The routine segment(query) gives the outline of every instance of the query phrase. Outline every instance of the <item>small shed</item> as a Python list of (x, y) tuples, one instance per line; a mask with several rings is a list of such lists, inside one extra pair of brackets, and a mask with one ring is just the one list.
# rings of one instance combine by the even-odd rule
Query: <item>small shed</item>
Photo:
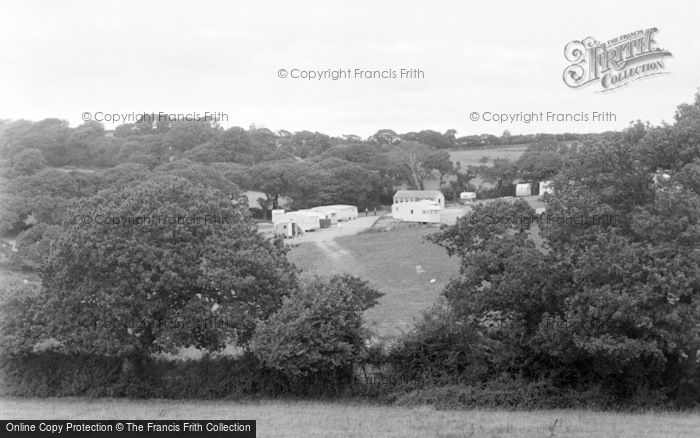
[(531, 189), (531, 184), (527, 183), (516, 184), (516, 197), (531, 196), (532, 188)]

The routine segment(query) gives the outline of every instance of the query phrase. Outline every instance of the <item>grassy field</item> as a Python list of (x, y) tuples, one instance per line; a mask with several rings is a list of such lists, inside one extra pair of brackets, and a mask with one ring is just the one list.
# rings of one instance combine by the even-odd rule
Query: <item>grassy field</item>
[(329, 243), (305, 243), (293, 248), (289, 255), (290, 260), (309, 274), (329, 275), (335, 273), (347, 273), (362, 277), (386, 295), (380, 301), (380, 305), (366, 312), (367, 324), (382, 336), (394, 336), (409, 330), (415, 318), (420, 316), (421, 312), (432, 305), (450, 278), (458, 273), (458, 259), (448, 257), (444, 249), (422, 238), (437, 231), (435, 227), (416, 227), (382, 232), (374, 232), (337, 238)]
[[(456, 150), (449, 151), (450, 159), (453, 163), (459, 162), (464, 170), (469, 165), (478, 166), (484, 164), (479, 161), (484, 157), (488, 157), (489, 161), (485, 164), (493, 165), (493, 160), (497, 158), (505, 158), (515, 162), (524, 152), (530, 144), (522, 144), (520, 145), (498, 147), (490, 149)], [(434, 176), (430, 176), (424, 181), (425, 189), (430, 190), (439, 190), (439, 180)], [(481, 182), (480, 178), (476, 178), (471, 182), (478, 186)], [(448, 180), (455, 178), (451, 176), (445, 179)]]
[(240, 403), (231, 401), (195, 401), (96, 399), (61, 398), (57, 399), (0, 399), (0, 411), (3, 419), (73, 419), (96, 420), (150, 419), (257, 420), (257, 437), (442, 437), (549, 438), (553, 437), (594, 438), (668, 438), (697, 437), (700, 430), (700, 413), (667, 413), (651, 412), (635, 414), (608, 413), (579, 410), (521, 411), (482, 410), (462, 411), (439, 411), (426, 407), (389, 407), (350, 403), (265, 401)]
[(504, 158), (515, 161), (522, 155), (529, 145), (530, 144), (521, 144), (517, 145), (499, 147), (488, 149), (458, 150), (449, 150), (451, 161), (456, 162), (460, 162), (462, 167), (466, 167), (468, 165), (479, 165), (484, 164), (479, 161), (483, 157), (488, 157), (489, 159), (487, 164), (492, 165), (495, 158)]

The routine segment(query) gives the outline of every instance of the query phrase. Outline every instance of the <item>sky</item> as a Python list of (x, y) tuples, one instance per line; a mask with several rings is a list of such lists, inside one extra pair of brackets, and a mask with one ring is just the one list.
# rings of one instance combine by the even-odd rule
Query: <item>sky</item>
[[(113, 2), (87, 1), (28, 1), (5, 3), (0, 18), (0, 120), (63, 118), (78, 127), (84, 116), (105, 121), (112, 114), (162, 113), (176, 115), (226, 114), (222, 126), (265, 127), (274, 130), (317, 131), (336, 136), (352, 134), (366, 137), (381, 129), (392, 129), (400, 133), (430, 129), (442, 132), (455, 128), (458, 136), (484, 133), (593, 132), (625, 128), (631, 121), (672, 122), (676, 105), (692, 100), (700, 85), (699, 2), (617, 1), (493, 1), (476, 3), (460, 1), (224, 1)], [(604, 41), (641, 29), (657, 28), (656, 45), (673, 53), (664, 59), (666, 73), (647, 78), (610, 92), (598, 93), (600, 86), (568, 88), (561, 77), (569, 63), (563, 55), (567, 43), (589, 37)], [(420, 69), (422, 78), (347, 78), (338, 80), (291, 78), (305, 71), (346, 70), (394, 71), (399, 77), (401, 69)], [(483, 121), (492, 114), (542, 113), (565, 114), (613, 113), (606, 120), (509, 122)]]

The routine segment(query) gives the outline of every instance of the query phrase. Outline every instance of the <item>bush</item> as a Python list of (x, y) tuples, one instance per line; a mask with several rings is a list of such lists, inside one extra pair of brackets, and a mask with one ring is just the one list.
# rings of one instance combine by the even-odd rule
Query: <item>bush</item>
[[(119, 396), (138, 397), (145, 397), (153, 395), (153, 389), (158, 385), (140, 375), (122, 373), (122, 359), (87, 355), (67, 355), (50, 352), (43, 352), (20, 356), (3, 357), (0, 366), (0, 385), (3, 395), (43, 397), (70, 396), (111, 397)], [(150, 369), (149, 363), (144, 369)]]
[(337, 373), (346, 374), (353, 364), (362, 358), (365, 335), (362, 325), (363, 312), (375, 305), (381, 294), (369, 286), (367, 282), (348, 275), (342, 275), (326, 279), (318, 278), (308, 281), (284, 301), (280, 310), (258, 325), (252, 344), (252, 350), (266, 367), (279, 371), (290, 377), (301, 378), (319, 374), (324, 375)]
[(390, 381), (412, 381), (424, 384), (469, 383), (481, 380), (490, 372), (490, 350), (485, 339), (472, 324), (457, 317), (453, 311), (443, 304), (438, 304), (424, 314), (424, 317), (410, 333), (405, 336), (389, 351), (388, 360), (391, 370)]
[(515, 185), (511, 184), (507, 184), (500, 187), (496, 187), (488, 189), (481, 189), (477, 191), (477, 199), (492, 199), (504, 197), (511, 197), (515, 196)]
[[(388, 399), (392, 404), (400, 406), (431, 405), (438, 409), (546, 409), (560, 409), (571, 408), (594, 409), (610, 408), (619, 409), (626, 405), (617, 403), (598, 387), (593, 387), (582, 390), (558, 387), (548, 380), (533, 381), (507, 376), (500, 376), (489, 381), (473, 385), (452, 385), (425, 387), (410, 391), (402, 392), (398, 391), (390, 395)], [(646, 407), (659, 406), (660, 399), (654, 403), (648, 403)]]
[(290, 377), (278, 371), (263, 367), (254, 355), (247, 353), (239, 357), (222, 356), (216, 357), (206, 356), (201, 359), (184, 361), (147, 358), (125, 358), (90, 355), (70, 355), (48, 351), (23, 355), (5, 355), (0, 358), (0, 396), (53, 397), (79, 396), (94, 397), (120, 397), (139, 398), (152, 397), (176, 399), (238, 399), (264, 396), (269, 397), (287, 396), (302, 397), (332, 397), (344, 393), (351, 379), (349, 372), (340, 370), (328, 373), (315, 373), (299, 377)]

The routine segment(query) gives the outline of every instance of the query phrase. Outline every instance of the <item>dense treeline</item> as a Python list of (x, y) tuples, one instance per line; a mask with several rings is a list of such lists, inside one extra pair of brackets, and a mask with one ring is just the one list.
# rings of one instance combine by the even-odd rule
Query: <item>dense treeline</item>
[(693, 104), (679, 105), (674, 124), (652, 127), (637, 123), (621, 133), (607, 134), (565, 151), (560, 170), (553, 177), (555, 194), (546, 196), (547, 212), (539, 220), (479, 221), (483, 218), (531, 219), (535, 212), (526, 202), (497, 201), (475, 207), (472, 213), (429, 238), (462, 260), (460, 274), (444, 289), (444, 304), (435, 308), (393, 354), (406, 374), (444, 377), (443, 383), (458, 380), (472, 385), (506, 378), (545, 383), (549, 387), (592, 394), (597, 403), (618, 407), (627, 403), (693, 405), (700, 400), (700, 187), (700, 93)]
[[(306, 131), (293, 133), (283, 131), (276, 133), (264, 128), (223, 128), (212, 122), (140, 123), (120, 126), (108, 133), (98, 122), (88, 122), (73, 129), (58, 119), (47, 119), (39, 122), (20, 121), (0, 123), (0, 155), (6, 167), (0, 167), (0, 183), (3, 189), (0, 210), (0, 232), (16, 235), (37, 223), (41, 225), (28, 236), (20, 236), (19, 242), (35, 241), (44, 230), (61, 224), (66, 208), (80, 198), (91, 196), (106, 188), (118, 188), (166, 174), (175, 174), (219, 190), (232, 200), (248, 190), (263, 192), (265, 196), (248, 199), (248, 205), (259, 218), (269, 217), (269, 210), (283, 205), (291, 210), (332, 203), (355, 204), (360, 210), (391, 204), (395, 188), (403, 186), (424, 190), (426, 180), (436, 177), (449, 200), (456, 200), (462, 190), (479, 191), (479, 197), (492, 197), (512, 194), (514, 177), (544, 178), (558, 163), (543, 169), (543, 162), (532, 148), (532, 156), (522, 166), (498, 159), (493, 166), (461, 166), (452, 162), (446, 148), (462, 147), (453, 130), (443, 134), (432, 131), (399, 135), (389, 130), (382, 130), (364, 141), (355, 136), (336, 138)], [(570, 135), (552, 136), (538, 135), (536, 145), (558, 145), (553, 137), (570, 138)], [(482, 190), (470, 182), (478, 175), (489, 185)], [(506, 136), (509, 142), (515, 137)]]
[[(0, 120), (0, 157), (7, 160), (19, 173), (30, 173), (44, 165), (54, 167), (71, 166), (79, 168), (105, 168), (128, 162), (144, 164), (151, 168), (166, 162), (183, 158), (202, 163), (223, 162), (237, 163), (249, 166), (260, 162), (317, 157), (338, 146), (359, 145), (371, 145), (373, 150), (386, 151), (389, 146), (407, 142), (417, 142), (434, 149), (468, 149), (529, 143), (577, 141), (589, 136), (579, 134), (546, 134), (512, 135), (506, 130), (501, 136), (485, 134), (457, 138), (455, 129), (443, 133), (429, 130), (399, 134), (389, 129), (383, 129), (364, 140), (355, 135), (333, 137), (317, 132), (302, 131), (293, 133), (282, 130), (277, 132), (252, 126), (248, 130), (238, 127), (224, 129), (215, 121), (144, 122), (120, 125), (113, 131), (106, 131), (101, 123), (89, 121), (75, 128), (70, 128), (67, 122), (57, 119), (46, 119), (38, 122), (22, 120), (12, 122)], [(367, 149), (347, 153), (332, 151), (326, 156), (339, 157), (351, 162), (368, 162)]]

